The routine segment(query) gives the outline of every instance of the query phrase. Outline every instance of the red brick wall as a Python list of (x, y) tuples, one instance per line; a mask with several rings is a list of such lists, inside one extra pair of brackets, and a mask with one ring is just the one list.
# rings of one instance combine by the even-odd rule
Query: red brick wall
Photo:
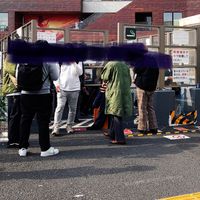
[(89, 29), (98, 29), (109, 30), (110, 36), (110, 40), (116, 40), (117, 30), (117, 22), (133, 24), (135, 23), (135, 13), (138, 12), (152, 12), (153, 24), (154, 25), (162, 25), (163, 23), (163, 13), (166, 12), (181, 12), (183, 13), (183, 17), (185, 17), (200, 13), (200, 0), (150, 0), (152, 1), (146, 0), (134, 0), (133, 2), (115, 14), (106, 14), (104, 15), (93, 23), (89, 24), (90, 25), (86, 28)]
[(81, 10), (81, 0), (57, 0), (51, 1), (53, 0), (48, 1), (42, 0), (2, 0), (0, 1), (0, 5), (1, 11), (16, 11), (21, 12), (26, 11), (24, 12), (31, 11), (29, 12), (40, 11), (38, 12), (44, 11), (48, 11), (71, 12), (80, 12)]
[[(0, 12), (8, 12), (9, 16), (9, 31), (14, 31), (17, 27), (21, 26), (20, 22), (21, 23), (19, 18), (15, 16), (17, 12), (17, 14), (26, 12), (33, 13), (43, 12), (54, 13), (58, 14), (61, 13), (61, 14), (74, 13), (78, 15), (80, 15), (82, 5), (81, 0), (56, 0), (52, 1), (38, 0), (1, 0), (0, 3)], [(5, 31), (4, 33), (0, 32), (0, 37), (1, 39), (4, 34), (5, 36)]]
[(188, 16), (200, 14), (200, 0), (187, 0), (186, 9), (186, 15)]

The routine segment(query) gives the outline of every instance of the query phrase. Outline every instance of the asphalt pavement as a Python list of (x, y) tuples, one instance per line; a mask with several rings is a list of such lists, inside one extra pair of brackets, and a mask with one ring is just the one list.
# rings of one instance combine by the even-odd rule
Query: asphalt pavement
[(38, 136), (35, 132), (31, 134), (30, 143), (30, 153), (26, 158), (19, 157), (16, 149), (6, 149), (6, 142), (0, 142), (0, 200), (80, 200), (154, 200), (167, 197), (197, 192), (200, 192), (200, 130), (193, 133), (188, 132), (183, 134), (189, 136), (189, 139), (172, 140), (162, 137), (167, 135), (145, 136), (135, 136), (127, 137), (127, 145), (113, 145), (109, 144), (109, 140), (103, 135), (101, 131), (92, 131), (78, 132), (67, 136), (63, 130), (63, 135), (59, 137), (51, 137), (52, 146), (59, 148), (60, 154), (56, 156), (44, 158), (40, 156), (40, 150), (38, 142)]

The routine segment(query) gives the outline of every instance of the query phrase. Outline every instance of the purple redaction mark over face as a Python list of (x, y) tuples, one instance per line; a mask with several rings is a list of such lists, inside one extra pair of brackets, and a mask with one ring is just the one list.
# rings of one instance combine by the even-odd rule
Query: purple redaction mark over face
[(82, 43), (77, 43), (55, 44), (49, 44), (48, 42), (41, 40), (36, 41), (38, 42), (32, 43), (26, 42), (23, 40), (18, 39), (18, 40), (9, 41), (8, 48), (8, 53), (12, 62), (17, 63), (30, 63), (53, 62), (73, 62), (71, 61), (82, 62), (87, 60), (100, 61), (122, 61), (126, 62), (132, 66), (141, 67), (147, 67), (172, 68), (172, 59), (170, 55), (154, 52), (148, 51), (145, 45), (142, 43), (121, 44), (115, 45), (107, 45), (103, 46), (97, 45), (89, 45)]

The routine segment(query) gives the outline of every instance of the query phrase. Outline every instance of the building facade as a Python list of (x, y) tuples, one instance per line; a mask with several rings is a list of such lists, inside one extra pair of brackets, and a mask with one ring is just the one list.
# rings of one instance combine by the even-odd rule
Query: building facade
[(36, 19), (39, 27), (50, 28), (58, 28), (69, 27), (90, 30), (109, 30), (109, 40), (116, 41), (117, 33), (117, 24), (118, 22), (130, 24), (163, 25), (161, 24), (170, 25), (177, 25), (177, 21), (182, 18), (198, 14), (200, 14), (200, 0), (150, 0), (115, 1), (93, 0), (57, 0), (48, 2), (43, 0), (31, 0), (27, 1), (21, 0), (0, 0), (0, 38), (1, 38), (18, 28), (32, 19)]

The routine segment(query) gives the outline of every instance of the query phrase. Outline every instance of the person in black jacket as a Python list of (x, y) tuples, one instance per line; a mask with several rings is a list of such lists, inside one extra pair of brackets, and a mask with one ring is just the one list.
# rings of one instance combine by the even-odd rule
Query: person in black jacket
[[(94, 98), (93, 106), (92, 106), (94, 110), (95, 108), (98, 109), (99, 107), (99, 111), (97, 116), (95, 120), (94, 119), (94, 124), (90, 127), (87, 128), (87, 130), (99, 130), (103, 128), (104, 124), (105, 123), (108, 116), (108, 115), (105, 114), (105, 93), (107, 85), (106, 83), (102, 82), (101, 87), (100, 85), (99, 91), (95, 99)], [(106, 135), (106, 132), (104, 132), (104, 135)]]
[(138, 112), (139, 116), (138, 125), (137, 130), (142, 133), (147, 133), (148, 131), (151, 133), (156, 134), (157, 132), (158, 127), (157, 122), (155, 111), (153, 105), (153, 96), (156, 89), (159, 73), (159, 71), (157, 63), (155, 59), (154, 58), (150, 58), (150, 66), (145, 66), (141, 65), (134, 68), (134, 71), (136, 75), (135, 81), (134, 82), (136, 86), (137, 99), (138, 103)]

